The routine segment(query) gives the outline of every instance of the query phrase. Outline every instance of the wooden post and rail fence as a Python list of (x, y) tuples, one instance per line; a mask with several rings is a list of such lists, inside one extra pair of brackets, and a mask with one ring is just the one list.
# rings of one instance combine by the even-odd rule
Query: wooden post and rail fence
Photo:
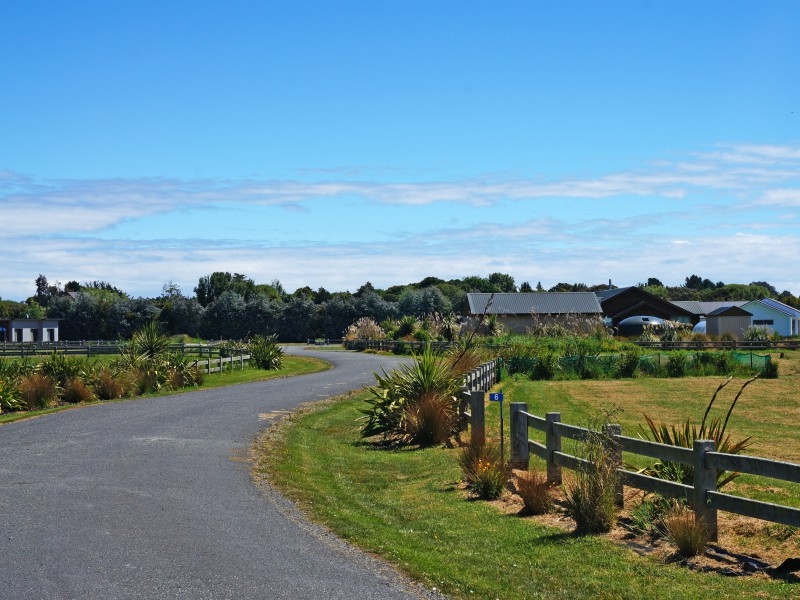
[[(718, 537), (717, 515), (719, 510), (800, 528), (800, 509), (746, 498), (718, 491), (716, 485), (718, 471), (738, 472), (800, 484), (800, 465), (776, 460), (716, 452), (714, 440), (695, 440), (692, 448), (672, 446), (623, 435), (621, 426), (616, 424), (606, 425), (601, 432), (561, 422), (560, 412), (549, 412), (543, 417), (528, 412), (527, 402), (510, 402), (511, 466), (520, 469), (528, 469), (531, 454), (540, 458), (546, 463), (547, 481), (551, 484), (562, 484), (562, 469), (590, 471), (592, 464), (583, 458), (563, 452), (562, 443), (564, 438), (584, 443), (591, 435), (607, 444), (609, 460), (616, 465), (619, 478), (615, 494), (618, 507), (624, 503), (623, 485), (671, 498), (683, 500), (693, 508), (697, 520), (705, 524), (713, 541)], [(485, 440), (485, 393), (500, 380), (497, 360), (480, 366), (466, 375), (461, 392), (460, 413), (465, 425), (469, 424), (471, 444), (483, 444)], [(649, 476), (626, 468), (623, 462), (623, 452), (667, 462), (675, 462), (691, 467), (694, 473), (694, 485), (689, 485)], [(529, 438), (531, 428), (544, 434), (544, 444)]]

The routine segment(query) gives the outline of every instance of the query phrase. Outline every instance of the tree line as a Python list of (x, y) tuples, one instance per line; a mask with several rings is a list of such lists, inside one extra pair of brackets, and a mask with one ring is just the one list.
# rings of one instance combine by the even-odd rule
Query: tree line
[[(346, 328), (361, 317), (370, 317), (378, 323), (408, 316), (419, 318), (436, 313), (443, 315), (466, 313), (466, 294), (470, 292), (598, 291), (608, 288), (608, 284), (559, 283), (545, 290), (539, 281), (534, 287), (526, 281), (517, 286), (513, 276), (501, 273), (446, 280), (429, 276), (418, 282), (379, 289), (367, 282), (354, 292), (331, 292), (321, 287), (316, 290), (306, 286), (289, 293), (278, 280), (260, 285), (242, 273), (216, 272), (199, 278), (193, 295), (185, 294), (178, 285), (168, 281), (157, 298), (133, 298), (120, 289), (105, 281), (56, 283), (51, 285), (41, 273), (35, 280), (35, 294), (23, 302), (0, 301), (0, 318), (60, 318), (59, 337), (64, 340), (127, 339), (145, 324), (156, 321), (165, 334), (181, 334), (208, 339), (244, 339), (255, 335), (276, 334), (282, 342), (303, 341), (312, 338), (341, 338)], [(691, 275), (680, 286), (668, 287), (656, 278), (649, 278), (638, 286), (657, 296), (672, 300), (747, 300), (771, 297), (800, 308), (800, 300), (788, 291), (781, 292), (766, 282), (752, 282), (748, 284), (727, 284)]]

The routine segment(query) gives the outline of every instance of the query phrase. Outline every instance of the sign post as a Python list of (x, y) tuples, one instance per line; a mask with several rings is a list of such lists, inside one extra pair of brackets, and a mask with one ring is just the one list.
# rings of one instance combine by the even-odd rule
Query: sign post
[(503, 403), (504, 398), (502, 390), (498, 393), (489, 393), (489, 400), (492, 402), (500, 402), (500, 445), (501, 463), (505, 462), (504, 461), (504, 426)]

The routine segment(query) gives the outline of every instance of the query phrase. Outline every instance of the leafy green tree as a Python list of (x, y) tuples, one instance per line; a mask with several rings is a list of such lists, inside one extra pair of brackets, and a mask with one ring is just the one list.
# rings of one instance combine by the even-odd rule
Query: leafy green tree
[(533, 289), (530, 284), (529, 282), (525, 281), (520, 285), (519, 290), (522, 293), (529, 293), (533, 291)]
[(517, 288), (515, 284), (514, 277), (510, 275), (501, 273), (493, 273), (489, 275), (488, 280), (496, 289), (495, 291), (503, 293), (512, 293), (517, 291)]
[(228, 272), (215, 272), (208, 276), (204, 276), (199, 279), (198, 284), (194, 289), (198, 301), (203, 307), (207, 307), (218, 299), (227, 291), (232, 291), (238, 294), (245, 300), (249, 299), (256, 291), (255, 283), (244, 275), (237, 273), (232, 274)]

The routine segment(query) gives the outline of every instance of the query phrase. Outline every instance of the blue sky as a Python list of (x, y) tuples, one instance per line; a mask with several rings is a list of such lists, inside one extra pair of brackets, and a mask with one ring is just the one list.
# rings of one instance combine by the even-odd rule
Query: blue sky
[(795, 2), (502, 2), (337, 2), (138, 2), (11, 3), (0, 10), (0, 238), (4, 251), (0, 298), (20, 300), (34, 293), (34, 279), (41, 272), (52, 282), (106, 280), (134, 295), (157, 296), (166, 281), (175, 281), (190, 295), (199, 277), (217, 270), (245, 273), (260, 283), (280, 279), (289, 290), (306, 285), (353, 291), (367, 280), (380, 287), (415, 281), (429, 275), (449, 278), (500, 271), (548, 287), (560, 281), (630, 285), (654, 276), (673, 286), (691, 274), (728, 282), (766, 281), (800, 295), (800, 35), (800, 6)]

